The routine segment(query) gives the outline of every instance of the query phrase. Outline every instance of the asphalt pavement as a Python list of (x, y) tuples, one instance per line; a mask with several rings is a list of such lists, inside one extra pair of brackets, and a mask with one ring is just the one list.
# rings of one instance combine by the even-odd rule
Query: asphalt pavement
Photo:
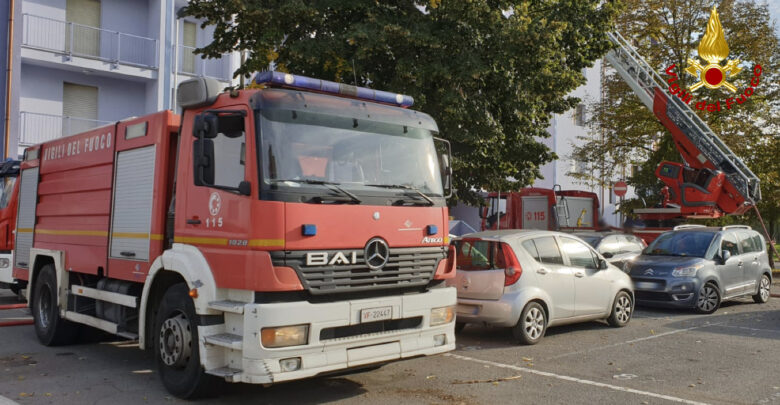
[[(449, 354), (392, 363), (375, 370), (342, 376), (321, 377), (267, 387), (238, 384), (226, 386), (220, 397), (196, 402), (207, 404), (303, 404), (326, 403), (353, 404), (532, 404), (664, 404), (668, 403), (761, 404), (780, 403), (780, 298), (772, 298), (768, 304), (758, 305), (747, 299), (725, 304), (713, 315), (698, 315), (693, 312), (638, 308), (628, 327), (616, 329), (597, 322), (551, 328), (544, 339), (535, 346), (515, 345), (508, 329), (468, 325), (458, 336), (458, 349)], [(0, 327), (0, 405), (8, 401), (24, 404), (93, 404), (186, 403), (165, 392), (154, 370), (151, 352), (139, 350), (132, 342), (101, 340), (99, 335), (87, 337), (88, 343), (62, 347), (44, 347), (38, 343), (32, 326)], [(0, 319), (29, 316), (27, 310), (0, 311)], [(15, 302), (8, 290), (0, 290), (0, 305)]]

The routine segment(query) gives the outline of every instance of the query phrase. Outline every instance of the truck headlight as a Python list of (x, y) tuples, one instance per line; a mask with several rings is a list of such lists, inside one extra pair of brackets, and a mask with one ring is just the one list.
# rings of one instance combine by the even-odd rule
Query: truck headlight
[(300, 325), (279, 327), (263, 328), (261, 332), (261, 342), (264, 347), (271, 348), (286, 347), (291, 346), (304, 345), (308, 343), (308, 336), (309, 324), (305, 325)]
[(0, 258), (0, 268), (7, 268), (10, 266), (10, 262), (8, 258)]
[(698, 270), (704, 266), (700, 265), (693, 265), (695, 266), (679, 267), (672, 270), (672, 276), (677, 277), (695, 277)]
[(431, 310), (430, 326), (435, 326), (448, 323), (453, 321), (455, 313), (454, 306), (448, 306), (446, 307), (435, 308)]

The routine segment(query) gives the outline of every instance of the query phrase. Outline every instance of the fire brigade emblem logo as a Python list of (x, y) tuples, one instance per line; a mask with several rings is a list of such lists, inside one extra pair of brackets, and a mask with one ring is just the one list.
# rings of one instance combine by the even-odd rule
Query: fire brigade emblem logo
[(380, 270), (387, 264), (389, 257), (389, 248), (386, 242), (379, 238), (372, 238), (366, 245), (364, 252), (364, 261), (371, 270)]
[(220, 195), (216, 192), (212, 192), (209, 201), (208, 206), (210, 214), (214, 216), (218, 215), (221, 209), (222, 202)]
[(700, 80), (689, 87), (690, 91), (695, 91), (703, 86), (712, 89), (724, 87), (734, 94), (737, 88), (726, 80), (732, 78), (741, 72), (742, 68), (738, 67), (740, 59), (728, 60), (724, 67), (719, 63), (729, 55), (729, 49), (721, 23), (715, 6), (713, 6), (705, 34), (698, 45), (698, 56), (708, 62), (704, 67), (695, 59), (688, 59), (688, 67), (684, 70), (689, 74), (696, 77)]

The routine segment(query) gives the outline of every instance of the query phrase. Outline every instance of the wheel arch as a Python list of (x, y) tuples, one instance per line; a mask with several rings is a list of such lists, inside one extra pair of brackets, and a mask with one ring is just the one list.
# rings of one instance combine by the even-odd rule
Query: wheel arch
[(27, 287), (27, 297), (28, 305), (32, 305), (34, 299), (35, 283), (43, 267), (50, 265), (54, 266), (58, 292), (57, 297), (57, 302), (58, 308), (66, 299), (67, 291), (63, 288), (62, 277), (64, 273), (64, 252), (55, 250), (32, 248), (30, 250), (30, 264), (31, 262)]
[(209, 309), (208, 304), (217, 299), (217, 287), (209, 265), (201, 251), (193, 246), (175, 243), (172, 248), (166, 251), (154, 261), (147, 276), (142, 293), (139, 314), (139, 347), (143, 349), (148, 348), (151, 342), (147, 326), (153, 322), (155, 311), (162, 296), (170, 286), (180, 282), (185, 282), (190, 289), (197, 289), (197, 296), (193, 297), (196, 313), (202, 315), (218, 314), (217, 312)]

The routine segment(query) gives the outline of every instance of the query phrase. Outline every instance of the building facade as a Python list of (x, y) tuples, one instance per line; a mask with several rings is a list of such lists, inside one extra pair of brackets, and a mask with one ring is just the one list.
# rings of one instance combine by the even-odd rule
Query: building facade
[(185, 0), (11, 0), (9, 11), (14, 18), (9, 23), (12, 39), (4, 42), (10, 46), (10, 92), (4, 148), (5, 157), (17, 157), (27, 146), (76, 133), (130, 117), (138, 116), (165, 109), (178, 110), (175, 101), (175, 89), (179, 82), (195, 76), (214, 77), (227, 87), (233, 84), (232, 73), (239, 66), (238, 54), (226, 54), (218, 59), (203, 59), (193, 50), (212, 41), (212, 27), (201, 28), (198, 20), (177, 17), (177, 11), (188, 4)]

